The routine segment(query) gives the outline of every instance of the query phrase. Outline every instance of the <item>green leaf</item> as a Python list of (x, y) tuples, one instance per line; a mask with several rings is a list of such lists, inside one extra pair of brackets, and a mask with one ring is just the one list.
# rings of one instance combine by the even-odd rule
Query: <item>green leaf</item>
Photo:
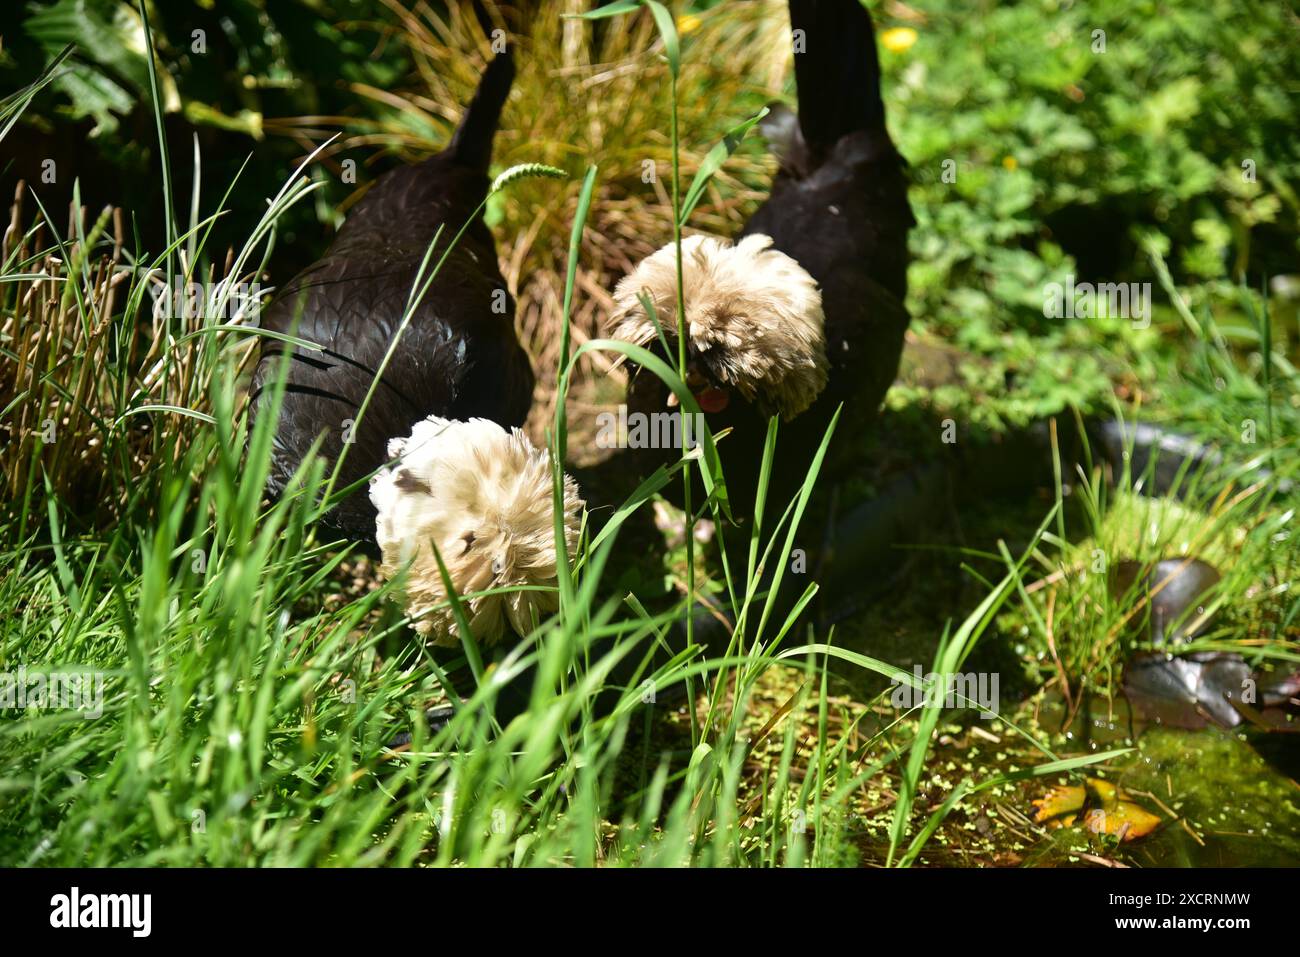
[(562, 14), (563, 18), (572, 19), (597, 20), (634, 12), (644, 6), (650, 10), (665, 45), (665, 51), (673, 78), (678, 77), (680, 69), (680, 44), (672, 13), (658, 0), (617, 0), (594, 10), (575, 14)]
[[(570, 360), (570, 368), (583, 353), (590, 351), (611, 351), (623, 355), (656, 376), (676, 394), (683, 409), (691, 415), (701, 414), (700, 406), (677, 372), (661, 359), (643, 347), (619, 340), (605, 339), (594, 339), (582, 344), (574, 353)], [(700, 448), (703, 458), (702, 478), (706, 491), (717, 500), (720, 508), (729, 521), (732, 517), (727, 490), (715, 443), (710, 430), (706, 428), (701, 437)]]
[(645, 0), (646, 6), (650, 9), (665, 45), (666, 54), (672, 75), (675, 80), (680, 75), (680, 44), (673, 17), (666, 7), (658, 0)]
[(784, 650), (776, 656), (777, 660), (806, 655), (823, 654), (838, 658), (862, 668), (879, 674), (918, 689), (920, 685), (914, 675), (886, 662), (833, 645), (822, 643), (813, 643)]
[(641, 0), (615, 0), (602, 7), (582, 13), (574, 14), (563, 14), (562, 17), (568, 19), (580, 19), (591, 20), (604, 19), (627, 13), (633, 12), (641, 7)]
[(754, 116), (729, 130), (720, 142), (711, 149), (697, 171), (683, 201), (679, 222), (685, 225), (691, 213), (701, 197), (709, 181), (754, 126), (770, 111), (765, 107)]
[(70, 56), (74, 49), (73, 44), (68, 44), (48, 64), (37, 79), (22, 89), (0, 100), (0, 120), (4, 120), (4, 126), (0, 130), (0, 142), (4, 138), (30, 102), (40, 90), (60, 76), (60, 68), (66, 59)]
[(114, 423), (115, 427), (128, 417), (135, 414), (150, 412), (170, 412), (193, 418), (209, 424), (215, 424), (216, 420), (213, 416), (194, 410), (174, 405), (163, 404), (141, 406), (125, 411)]

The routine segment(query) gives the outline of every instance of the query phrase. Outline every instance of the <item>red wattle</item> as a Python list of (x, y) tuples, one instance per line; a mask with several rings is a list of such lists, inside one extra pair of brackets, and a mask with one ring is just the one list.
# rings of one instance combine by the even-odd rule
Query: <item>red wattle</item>
[(708, 388), (694, 394), (701, 409), (706, 413), (717, 413), (722, 411), (728, 406), (729, 396), (725, 390), (716, 388)]

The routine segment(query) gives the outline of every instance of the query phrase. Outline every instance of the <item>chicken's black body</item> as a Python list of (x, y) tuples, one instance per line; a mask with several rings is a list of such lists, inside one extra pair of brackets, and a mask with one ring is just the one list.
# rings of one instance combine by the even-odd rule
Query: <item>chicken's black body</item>
[[(795, 259), (816, 279), (821, 289), (829, 373), (827, 387), (812, 406), (779, 431), (778, 462), (773, 478), (774, 506), (780, 511), (798, 488), (838, 405), (845, 404), (828, 470), (861, 446), (861, 431), (871, 424), (896, 373), (909, 317), (905, 308), (908, 232), (915, 222), (908, 202), (904, 165), (886, 129), (874, 32), (869, 13), (857, 0), (790, 0), (791, 29), (802, 32), (804, 48), (794, 56), (799, 116), (776, 115), (763, 128), (782, 162), (769, 198), (745, 226), (741, 235), (760, 233), (773, 237), (774, 247)], [(713, 428), (735, 425), (735, 446), (723, 464), (735, 498), (742, 506), (752, 499), (765, 433), (763, 416), (746, 403), (732, 403)], [(725, 421), (733, 407), (738, 421)]]
[[(513, 330), (514, 304), (500, 273), (492, 237), (480, 216), (474, 220), (441, 267), (411, 319), (358, 426), (354, 421), (407, 309), (422, 261), (439, 226), (444, 227), (425, 277), (486, 195), (492, 140), (515, 70), (509, 54), (503, 53), (491, 61), (448, 149), (425, 161), (384, 174), (353, 211), (323, 258), (292, 280), (264, 315), (262, 326), (320, 344), (323, 351), (308, 351), (267, 338), (253, 380), (254, 414), (270, 403), (266, 388), (273, 383), (288, 352), (287, 386), (274, 439), (270, 491), (280, 494), (318, 436), (322, 441), (320, 452), (330, 468), (349, 444), (335, 489), (359, 482), (385, 462), (388, 439), (408, 435), (414, 423), (431, 415), (457, 419), (484, 417), (508, 427), (522, 425), (531, 401), (534, 374)], [(375, 510), (362, 486), (323, 519), (355, 541), (370, 542), (375, 536)]]

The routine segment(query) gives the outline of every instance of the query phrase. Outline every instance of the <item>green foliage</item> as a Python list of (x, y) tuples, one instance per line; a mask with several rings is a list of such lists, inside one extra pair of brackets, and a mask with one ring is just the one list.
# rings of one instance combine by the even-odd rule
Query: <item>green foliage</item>
[[(1127, 360), (1149, 363), (1149, 351), (1161, 341), (1125, 322), (1044, 319), (1044, 287), (1073, 273), (1079, 281), (1144, 282), (1156, 278), (1139, 242), (1153, 233), (1163, 237), (1180, 284), (1244, 278), (1255, 288), (1278, 272), (1295, 272), (1300, 155), (1295, 126), (1294, 77), (1300, 74), (1300, 35), (1286, 6), (1218, 0), (1176, 5), (1121, 0), (1071, 4), (1037, 0), (1006, 4), (938, 1), (919, 6), (925, 17), (910, 48), (881, 51), (892, 131), (911, 164), (919, 228), (914, 233), (911, 306), (921, 325), (973, 352), (991, 356), (1012, 380), (992, 408), (968, 410), (978, 418), (1023, 422), (1073, 403), (1101, 408), (1119, 369)], [(1157, 327), (1178, 323), (1171, 309), (1158, 301)], [(891, 26), (887, 11), (876, 13), (881, 34)], [(1103, 53), (1093, 31), (1105, 30)], [(1097, 360), (1103, 352), (1121, 361)]]
[[(340, 80), (381, 84), (395, 80), (400, 68), (389, 58), (372, 59), (362, 43), (333, 26), (318, 4), (296, 1), (283, 5), (262, 0), (232, 0), (219, 5), (184, 0), (163, 5), (147, 4), (159, 61), (165, 66), (162, 75), (165, 112), (183, 111), (191, 123), (242, 132), (260, 140), (267, 109), (277, 110), (291, 102), (304, 112), (318, 112), (321, 94)], [(137, 4), (131, 0), (57, 0), (53, 3), (29, 2), (19, 28), (47, 58), (71, 42), (77, 50), (73, 66), (53, 84), (53, 95), (40, 107), (68, 119), (93, 118), (92, 137), (122, 137), (121, 122), (148, 97), (144, 28)], [(333, 15), (373, 15), (381, 4), (342, 3)], [(315, 73), (328, 69), (328, 79)]]
[[(408, 70), (407, 58), (379, 41), (385, 7), (381, 0), (223, 0), (219, 5), (203, 0), (146, 0), (165, 132), (176, 160), (174, 191), (188, 197), (194, 139), (201, 141), (207, 163), (194, 187), (228, 183), (242, 168), (244, 188), (233, 192), (211, 246), (239, 245), (265, 212), (265, 201), (303, 154), (301, 142), (270, 134), (283, 116), (325, 117), (344, 112), (357, 101), (352, 86), (386, 89)], [(83, 198), (95, 207), (110, 203), (128, 210), (146, 238), (163, 234), (164, 209), (155, 182), (160, 165), (157, 138), (152, 132), (152, 99), (143, 22), (137, 0), (12, 0), (0, 60), (0, 90), (16, 89), (26, 83), (69, 43), (75, 48), (57, 78), (29, 104), (16, 134), (0, 145), (0, 173), (7, 197), (13, 195), (12, 179), (45, 185), (43, 198), (51, 208), (67, 205), (74, 175), (80, 180)], [(291, 211), (281, 224), (283, 232), (317, 234), (352, 188), (326, 176), (327, 198)], [(60, 174), (53, 185), (41, 178), (40, 161), (55, 161)], [(214, 206), (219, 197), (203, 193), (205, 205)]]

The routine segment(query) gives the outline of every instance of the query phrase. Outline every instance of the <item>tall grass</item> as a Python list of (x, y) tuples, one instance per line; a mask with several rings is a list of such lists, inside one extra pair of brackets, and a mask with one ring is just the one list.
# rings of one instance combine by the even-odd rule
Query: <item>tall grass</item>
[[(1134, 561), (1147, 572), (1162, 559), (1203, 560), (1217, 568), (1221, 579), (1168, 626), (1196, 638), (1180, 643), (1180, 653), (1223, 652), (1241, 654), (1254, 666), (1270, 664), (1293, 667), (1300, 659), (1300, 597), (1294, 593), (1300, 558), (1293, 527), (1300, 470), (1300, 450), (1292, 430), (1296, 411), (1277, 397), (1300, 394), (1300, 372), (1274, 347), (1268, 304), (1241, 288), (1241, 305), (1253, 326), (1234, 335), (1257, 351), (1245, 361), (1220, 330), (1208, 306), (1195, 316), (1175, 286), (1159, 253), (1149, 249), (1157, 275), (1191, 336), (1187, 374), (1169, 387), (1179, 396), (1196, 395), (1197, 406), (1180, 410), (1195, 425), (1210, 405), (1219, 421), (1211, 432), (1228, 438), (1212, 445), (1186, 437), (1167, 450), (1157, 446), (1138, 456), (1138, 410), (1113, 409), (1125, 437), (1117, 470), (1095, 461), (1085, 439), (1084, 461), (1072, 476), (1057, 474), (1058, 503), (1068, 483), (1076, 512), (1067, 533), (1063, 510), (1056, 532), (1043, 536), (1056, 552), (1036, 554), (1020, 589), (1021, 620), (1029, 639), (1030, 671), (1063, 694), (1071, 719), (1089, 691), (1107, 697), (1118, 695), (1123, 664), (1132, 653), (1158, 647), (1150, 626), (1152, 598), (1163, 584), (1120, 591), (1113, 570), (1117, 562)], [(1172, 475), (1161, 489), (1160, 474)]]

